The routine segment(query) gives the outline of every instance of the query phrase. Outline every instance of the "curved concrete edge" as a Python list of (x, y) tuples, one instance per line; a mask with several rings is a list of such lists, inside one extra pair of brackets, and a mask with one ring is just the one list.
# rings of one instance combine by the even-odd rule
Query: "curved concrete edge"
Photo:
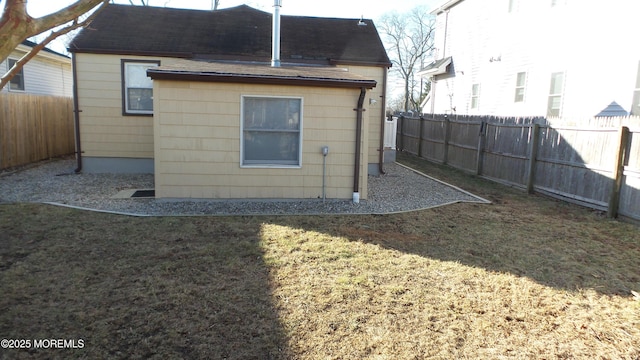
[(122, 212), (106, 210), (98, 209), (91, 208), (73, 205), (61, 203), (53, 202), (35, 202), (33, 203), (43, 204), (62, 207), (74, 209), (79, 210), (95, 212), (108, 214), (128, 216), (137, 217), (154, 217), (154, 215), (145, 214), (141, 214)]
[(459, 203), (475, 203), (486, 204), (491, 202), (473, 201), (457, 200), (431, 206), (407, 210), (391, 211), (382, 213), (378, 212), (362, 212), (340, 213), (295, 213), (291, 214), (271, 213), (230, 214), (173, 214), (169, 215), (163, 214), (158, 215), (150, 214), (143, 214), (122, 212), (98, 209), (53, 202), (33, 202), (35, 203), (68, 208), (78, 210), (123, 216), (151, 218), (174, 217), (236, 217), (251, 216), (262, 217), (285, 216), (361, 216), (370, 215), (377, 216), (402, 214), (427, 210), (442, 207)]

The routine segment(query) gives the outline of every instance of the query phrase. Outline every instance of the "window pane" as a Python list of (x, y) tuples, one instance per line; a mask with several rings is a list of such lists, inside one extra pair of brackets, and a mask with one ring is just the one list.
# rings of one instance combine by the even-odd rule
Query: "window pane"
[(636, 82), (636, 89), (640, 89), (640, 61), (638, 64), (638, 68)]
[(526, 72), (521, 72), (517, 74), (517, 81), (516, 86), (522, 87), (525, 86), (526, 74)]
[(634, 93), (632, 109), (631, 110), (631, 115), (638, 116), (640, 115), (640, 90), (636, 90)]
[(548, 101), (548, 105), (547, 116), (560, 116), (561, 100), (561, 96), (550, 96)]
[(128, 110), (132, 110), (153, 111), (153, 89), (143, 88), (128, 88)]
[(244, 131), (244, 151), (245, 163), (250, 164), (263, 164), (268, 163), (297, 165), (299, 153), (299, 133), (295, 132), (291, 133), (274, 132)]
[[(24, 68), (23, 68), (14, 75), (10, 81), (10, 90), (17, 90), (24, 91), (25, 89), (24, 82), (24, 78), (23, 74)], [(9, 70), (14, 66), (17, 61), (18, 60), (10, 59), (8, 61), (8, 69), (6, 70)]]
[(516, 88), (515, 93), (515, 102), (523, 102), (524, 100), (524, 95), (525, 89), (522, 87), (518, 87), (520, 88)]
[(295, 99), (253, 98), (245, 98), (245, 112), (244, 125), (245, 129), (283, 130), (299, 130), (300, 126), (300, 101)]
[(565, 75), (561, 72), (557, 72), (559, 73), (553, 73), (551, 76), (550, 90), (550, 94), (560, 94), (562, 93), (563, 81), (563, 75)]
[(127, 64), (127, 76), (126, 81), (127, 83), (127, 87), (140, 88), (152, 88), (153, 84), (152, 79), (147, 76), (146, 72), (148, 68), (154, 67), (154, 65), (146, 64), (131, 64)]

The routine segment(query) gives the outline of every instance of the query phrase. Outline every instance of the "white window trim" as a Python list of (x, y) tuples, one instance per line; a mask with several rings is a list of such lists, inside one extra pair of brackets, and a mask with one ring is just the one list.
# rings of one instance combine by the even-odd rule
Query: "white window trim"
[[(527, 90), (528, 76), (528, 72), (526, 71), (520, 71), (516, 73), (516, 82), (514, 92), (514, 103), (517, 104), (521, 104), (526, 102), (527, 97), (527, 93), (526, 88)], [(523, 100), (519, 101), (516, 100), (517, 92), (519, 88), (523, 89), (522, 99)], [(522, 73), (524, 73), (524, 81), (523, 85), (518, 85), (518, 75)]]
[(551, 77), (550, 82), (553, 78), (553, 75), (558, 73), (562, 74), (562, 85), (559, 93), (552, 93), (550, 88), (547, 98), (547, 107), (546, 116), (553, 116), (549, 114), (549, 99), (552, 97), (560, 97), (560, 106), (558, 110), (558, 114), (557, 117), (562, 117), (563, 113), (565, 92), (566, 80), (566, 71), (562, 71), (553, 71), (550, 75)]
[(631, 115), (636, 116), (640, 115), (640, 112), (636, 112), (636, 108), (640, 109), (640, 62), (639, 60), (637, 69), (638, 68), (636, 76), (636, 81), (632, 99), (631, 114)]
[[(8, 91), (13, 92), (23, 93), (26, 92), (26, 82), (25, 78), (24, 65), (20, 70), (22, 78), (22, 85), (23, 89), (12, 89), (11, 86), (11, 80), (8, 82), (6, 86)], [(20, 60), (10, 57), (6, 60), (7, 69), (7, 73), (11, 68), (10, 61), (18, 62)]]
[[(481, 92), (481, 84), (479, 83), (475, 83), (473, 84), (472, 85), (471, 94), (470, 105), (470, 109), (474, 110), (478, 110), (480, 106), (480, 101), (479, 103)], [(478, 90), (476, 94), (474, 94), (474, 87), (477, 86), (477, 90)], [(475, 107), (474, 104), (474, 99), (476, 100), (475, 103)]]
[[(303, 127), (304, 99), (305, 98), (297, 96), (279, 96), (257, 95), (241, 95), (240, 104), (240, 168), (266, 168), (297, 169), (302, 168), (303, 142)], [(298, 159), (298, 164), (293, 164), (289, 165), (283, 164), (244, 164), (244, 102), (245, 98), (264, 98), (287, 99), (294, 99), (300, 101), (300, 113)]]
[[(144, 61), (133, 59), (123, 59), (123, 64), (122, 69), (123, 73), (122, 76), (123, 86), (122, 84), (124, 102), (123, 100), (123, 115), (153, 115), (154, 111), (152, 110), (129, 110), (129, 102), (127, 78), (128, 71), (127, 68), (134, 65), (138, 66), (143, 65), (155, 67), (160, 66), (159, 61)], [(151, 88), (153, 91), (153, 86)]]

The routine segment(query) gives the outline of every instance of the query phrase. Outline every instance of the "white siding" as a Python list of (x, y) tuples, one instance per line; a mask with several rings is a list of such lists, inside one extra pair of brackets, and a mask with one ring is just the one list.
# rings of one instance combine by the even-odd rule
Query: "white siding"
[[(633, 36), (640, 31), (640, 23), (635, 22), (640, 6), (640, 2), (624, 0), (613, 0), (604, 4), (591, 0), (586, 1), (568, 0), (566, 5), (551, 6), (551, 1), (519, 0), (519, 11), (508, 13), (508, 0), (464, 0), (437, 16), (436, 46), (440, 57), (452, 55), (455, 74), (450, 77), (438, 77), (436, 85), (434, 113), (450, 113), (455, 106), (457, 114), (484, 114), (518, 116), (533, 115), (546, 115), (551, 73), (565, 71), (562, 116), (593, 116), (614, 100), (630, 111), (640, 53), (640, 48), (631, 44)], [(523, 102), (513, 102), (517, 72), (527, 72), (526, 94)], [(471, 109), (471, 86), (476, 83), (482, 84), (478, 109)]]
[[(66, 60), (60, 56), (60, 61), (53, 60), (41, 54), (38, 54), (23, 66), (25, 92), (33, 94), (73, 97), (72, 88), (73, 80), (72, 76), (71, 59)], [(16, 50), (10, 56), (11, 59), (18, 60), (25, 54)], [(4, 75), (8, 69), (6, 60), (0, 63), (0, 69)], [(9, 91), (7, 85), (0, 91), (5, 92)]]

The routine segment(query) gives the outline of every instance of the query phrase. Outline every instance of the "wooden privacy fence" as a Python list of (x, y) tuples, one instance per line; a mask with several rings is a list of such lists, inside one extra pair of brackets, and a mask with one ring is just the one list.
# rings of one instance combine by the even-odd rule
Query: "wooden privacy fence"
[(5, 93), (0, 95), (0, 169), (23, 165), (42, 160), (74, 153), (75, 149), (73, 114), (73, 102), (71, 98), (28, 94)]
[(432, 161), (450, 165), (495, 181), (527, 189), (531, 193), (538, 192), (608, 212), (611, 217), (620, 215), (640, 221), (640, 118), (627, 118), (603, 121), (604, 124), (619, 123), (618, 127), (596, 127), (597, 119), (588, 121), (589, 126), (567, 126), (557, 119), (533, 118), (508, 118), (457, 116), (452, 120), (446, 115), (426, 115), (422, 117), (399, 117), (397, 132), (397, 149), (411, 153)]

